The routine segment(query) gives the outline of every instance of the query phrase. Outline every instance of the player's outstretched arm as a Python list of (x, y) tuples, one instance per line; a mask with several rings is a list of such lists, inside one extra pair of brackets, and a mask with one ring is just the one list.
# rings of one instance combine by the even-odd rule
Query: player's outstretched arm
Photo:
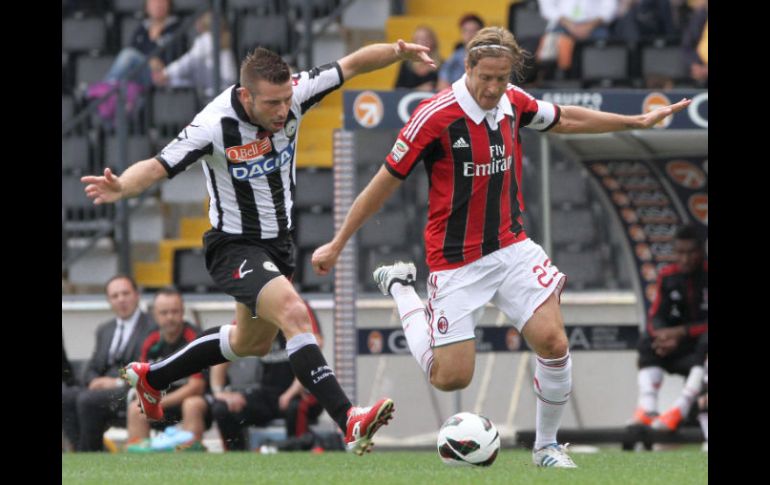
[(601, 133), (635, 129), (645, 129), (650, 128), (668, 116), (678, 113), (690, 105), (691, 100), (685, 98), (677, 103), (656, 109), (648, 113), (636, 115), (623, 115), (593, 110), (576, 106), (560, 106), (561, 114), (558, 123), (550, 131), (557, 133)]
[(109, 168), (105, 169), (103, 176), (83, 176), (80, 181), (86, 184), (85, 191), (87, 196), (92, 199), (96, 205), (115, 202), (120, 199), (136, 196), (156, 182), (167, 176), (166, 170), (155, 157), (132, 164), (119, 178)]
[(427, 53), (431, 51), (428, 47), (413, 43), (409, 43), (400, 39), (395, 43), (383, 43), (366, 46), (344, 57), (338, 61), (345, 81), (347, 81), (356, 75), (380, 69), (400, 60), (407, 60), (424, 63), (435, 69), (436, 65), (434, 60)]
[(345, 245), (352, 235), (374, 214), (381, 208), (384, 203), (399, 186), (402, 181), (389, 173), (383, 165), (364, 190), (357, 196), (350, 209), (341, 228), (332, 241), (316, 249), (313, 254), (311, 260), (314, 271), (320, 275), (326, 275), (332, 269)]

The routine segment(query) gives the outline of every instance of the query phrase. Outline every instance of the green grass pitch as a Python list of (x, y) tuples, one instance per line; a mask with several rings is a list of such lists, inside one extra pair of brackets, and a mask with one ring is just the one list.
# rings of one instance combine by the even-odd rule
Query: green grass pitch
[(672, 451), (635, 453), (607, 450), (591, 454), (571, 454), (579, 469), (539, 469), (531, 463), (531, 452), (521, 449), (503, 449), (494, 464), (490, 468), (468, 467), (450, 467), (443, 464), (437, 454), (431, 451), (393, 451), (377, 450), (363, 457), (341, 452), (314, 454), (303, 452), (262, 455), (253, 452), (211, 453), (129, 454), (86, 453), (62, 455), (62, 484), (159, 485), (275, 484), (333, 485), (354, 484), (375, 485), (379, 484), (432, 485), (501, 484), (596, 485), (677, 484), (708, 484), (708, 454), (693, 446)]

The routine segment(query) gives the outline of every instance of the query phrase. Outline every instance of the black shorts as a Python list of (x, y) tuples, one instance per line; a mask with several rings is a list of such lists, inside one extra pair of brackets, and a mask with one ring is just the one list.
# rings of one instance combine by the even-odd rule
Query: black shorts
[(203, 235), (206, 265), (208, 271), (215, 283), (226, 293), (249, 308), (252, 315), (256, 317), (256, 300), (262, 288), (274, 278), (282, 275), (291, 279), (295, 269), (293, 238), (288, 234), (272, 239), (259, 239), (246, 236), (229, 234), (215, 229), (211, 229)]
[(705, 361), (706, 355), (708, 351), (708, 333), (705, 333), (696, 338), (686, 338), (681, 341), (679, 347), (670, 354), (664, 357), (658, 356), (652, 348), (652, 339), (645, 334), (640, 339), (638, 345), (639, 356), (638, 359), (638, 369), (655, 366), (663, 368), (668, 374), (677, 374), (686, 377), (693, 366), (702, 366)]

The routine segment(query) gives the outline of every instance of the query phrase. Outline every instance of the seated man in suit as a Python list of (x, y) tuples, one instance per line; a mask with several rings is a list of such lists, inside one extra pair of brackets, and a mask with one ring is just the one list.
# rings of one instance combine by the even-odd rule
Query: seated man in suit
[(130, 277), (119, 275), (110, 278), (105, 287), (107, 299), (116, 318), (104, 323), (97, 328), (95, 348), (86, 369), (83, 381), (84, 387), (68, 387), (62, 391), (62, 425), (76, 451), (103, 451), (103, 434), (109, 426), (117, 421), (125, 425), (126, 399), (128, 388), (118, 374), (119, 369), (140, 357), (142, 343), (149, 332), (155, 328), (148, 315), (139, 308), (140, 295), (136, 284)]

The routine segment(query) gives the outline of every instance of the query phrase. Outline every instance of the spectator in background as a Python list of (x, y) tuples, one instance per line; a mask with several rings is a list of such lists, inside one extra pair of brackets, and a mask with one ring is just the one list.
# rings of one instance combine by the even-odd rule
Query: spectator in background
[(690, 17), (689, 23), (683, 34), (682, 41), (684, 60), (691, 77), (699, 87), (708, 87), (708, 0), (704, 0), (701, 6), (694, 11)]
[[(431, 67), (423, 63), (415, 63), (405, 59), (401, 64), (395, 88), (407, 88), (422, 91), (426, 91), (431, 92), (436, 90), (438, 78), (438, 72)], [(428, 26), (423, 25), (416, 28), (412, 38), (413, 43), (426, 46), (432, 50), (428, 53), (435, 62), (438, 67), (441, 63), (438, 42), (435, 32)]]
[(123, 380), (119, 378), (119, 370), (130, 362), (139, 358), (142, 344), (146, 335), (155, 328), (148, 315), (139, 308), (140, 295), (135, 282), (129, 276), (117, 275), (107, 282), (105, 289), (108, 301), (116, 318), (99, 326), (96, 333), (96, 344), (91, 358), (86, 369), (84, 381), (85, 388), (79, 388), (75, 391), (62, 392), (62, 424), (68, 439), (78, 451), (101, 451), (103, 447), (103, 434), (112, 422), (125, 420), (124, 414), (128, 389)]
[[(201, 443), (202, 434), (211, 423), (211, 419), (204, 410), (190, 399), (195, 396), (202, 396), (206, 388), (206, 381), (202, 373), (197, 373), (173, 383), (161, 400), (161, 405), (164, 410), (164, 420), (150, 423), (141, 414), (141, 408), (135, 398), (129, 403), (127, 422), (129, 451), (146, 451), (151, 449), (149, 437), (150, 427), (160, 430), (183, 420), (182, 427), (189, 439), (182, 439), (177, 444), (180, 449), (205, 450)], [(200, 335), (200, 329), (184, 320), (184, 305), (182, 295), (175, 289), (170, 287), (159, 290), (154, 299), (152, 309), (153, 318), (159, 327), (147, 336), (142, 345), (141, 362), (153, 362), (169, 356), (192, 341)]]
[[(216, 93), (214, 83), (214, 41), (212, 29), (212, 12), (205, 12), (196, 22), (196, 30), (198, 34), (194, 39), (192, 47), (182, 56), (167, 65), (159, 58), (152, 58), (150, 62), (153, 82), (157, 86), (184, 87), (194, 87), (197, 91), (200, 98), (208, 101), (213, 98)], [(234, 84), (237, 79), (236, 61), (231, 46), (231, 34), (225, 18), (220, 16), (220, 51), (219, 55), (220, 69), (220, 88)]]
[[(126, 106), (129, 111), (133, 110), (135, 103), (143, 90), (152, 86), (153, 81), (148, 58), (156, 49), (169, 43), (169, 42), (181, 25), (181, 21), (172, 14), (172, 0), (145, 0), (146, 19), (138, 26), (131, 39), (131, 44), (122, 49), (113, 63), (103, 81), (92, 84), (86, 94), (89, 99), (103, 97), (120, 80), (126, 79), (128, 73), (134, 71), (126, 86)], [(102, 118), (108, 121), (114, 118), (118, 94), (113, 94), (100, 104), (99, 111)], [(182, 46), (178, 43), (166, 48), (157, 55), (165, 66), (183, 53)], [(140, 64), (145, 67), (137, 68)]]
[(670, 0), (620, 0), (616, 16), (618, 20), (612, 25), (613, 36), (629, 44), (636, 44), (642, 41), (658, 38), (674, 39), (679, 33), (674, 24), (674, 11)]
[(539, 64), (551, 64), (555, 62), (558, 69), (557, 77), (565, 77), (572, 65), (575, 42), (591, 40), (606, 40), (609, 36), (609, 25), (614, 19), (618, 5), (618, 0), (538, 0), (540, 14), (547, 22), (546, 31), (541, 40), (536, 56)]
[[(708, 264), (704, 257), (703, 245), (693, 225), (685, 225), (677, 230), (674, 243), (676, 262), (661, 269), (658, 277), (656, 297), (649, 312), (646, 332), (639, 340), (638, 376), (639, 393), (638, 404), (632, 423), (670, 431), (676, 430), (683, 418), (687, 416), (701, 389), (704, 372), (703, 366), (708, 350)], [(671, 408), (658, 416), (658, 393), (662, 383), (664, 372), (683, 375), (686, 381), (680, 396)]]
[[(283, 333), (279, 333), (269, 353), (261, 358), (262, 374), (259, 386), (235, 390), (230, 390), (225, 387), (229, 362), (212, 367), (211, 380), (212, 396), (207, 396), (206, 400), (212, 411), (222, 438), (225, 449), (231, 451), (247, 449), (246, 429), (249, 425), (264, 426), (274, 419), (285, 418), (287, 437), (300, 437), (309, 432), (308, 422), (318, 417), (323, 410), (316, 398), (305, 389), (293, 373), (286, 349), (286, 340)], [(321, 347), (323, 343), (316, 315), (310, 306), (304, 302), (311, 321), (313, 333)]]
[(460, 19), (459, 23), (462, 39), (462, 43), (457, 46), (454, 51), (447, 60), (441, 67), (438, 74), (438, 80), (436, 90), (439, 91), (449, 87), (454, 82), (463, 76), (465, 72), (465, 47), (476, 34), (480, 30), (484, 27), (484, 23), (480, 17), (474, 14), (467, 14)]

